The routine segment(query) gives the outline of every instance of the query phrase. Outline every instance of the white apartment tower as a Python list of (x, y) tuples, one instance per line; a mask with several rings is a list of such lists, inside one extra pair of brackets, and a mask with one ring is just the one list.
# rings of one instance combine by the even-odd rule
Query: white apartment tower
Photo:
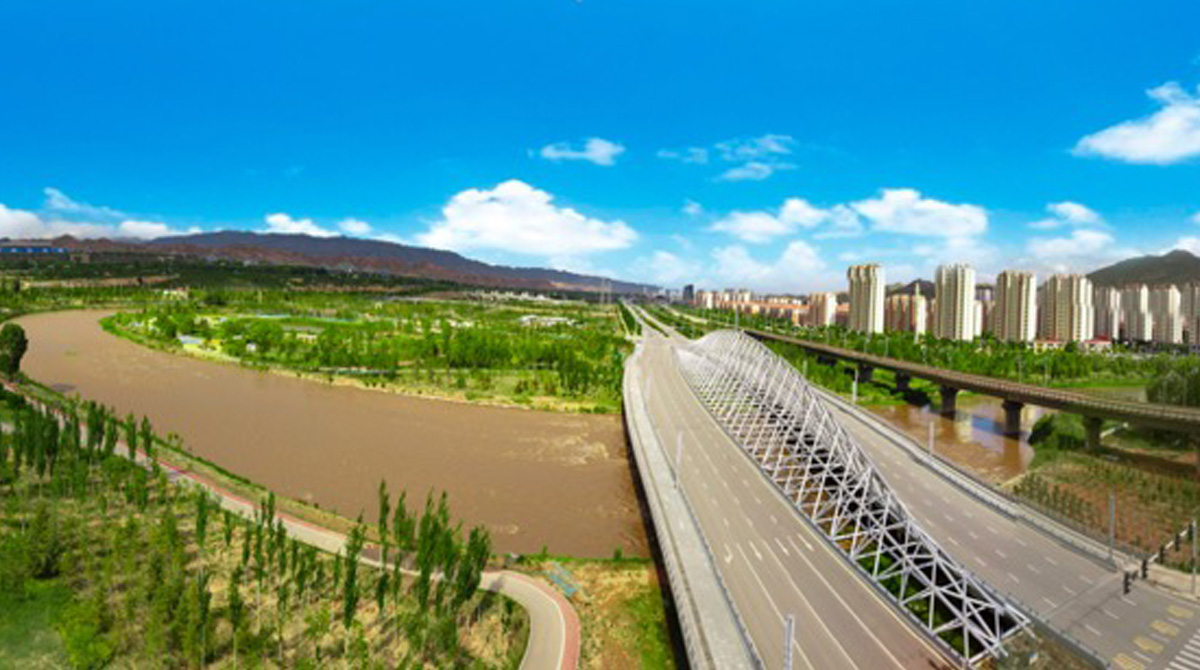
[(1187, 341), (1194, 349), (1197, 344), (1197, 340), (1200, 335), (1200, 283), (1192, 283), (1182, 286), (1181, 291), (1181, 308), (1184, 324), (1184, 329)]
[(968, 264), (954, 264), (938, 267), (935, 276), (935, 291), (937, 306), (934, 335), (938, 338), (960, 340), (972, 340), (976, 334), (975, 322), (977, 315), (975, 272)]
[(1037, 296), (1036, 275), (1029, 272), (1007, 270), (1000, 273), (996, 278), (994, 316), (994, 333), (997, 339), (1010, 342), (1034, 342), (1037, 332)]
[(1096, 337), (1116, 340), (1120, 338), (1123, 324), (1123, 317), (1121, 291), (1113, 287), (1095, 287), (1093, 297), (1094, 297), (1095, 315), (1094, 328)]
[(1085, 342), (1094, 338), (1094, 322), (1095, 314), (1092, 302), (1093, 293), (1091, 283), (1085, 276), (1076, 274), (1055, 274), (1039, 289), (1040, 327), (1040, 335), (1043, 339), (1062, 342)]
[(809, 302), (805, 325), (812, 327), (823, 327), (832, 326), (835, 322), (837, 303), (836, 294), (830, 292), (812, 293), (809, 298)]
[(894, 331), (911, 332), (917, 335), (925, 334), (928, 320), (926, 299), (920, 294), (912, 295), (894, 295), (887, 298), (885, 309), (885, 330)]
[(847, 275), (849, 282), (849, 330), (868, 333), (882, 333), (884, 328), (884, 300), (885, 274), (883, 268), (876, 264), (850, 266)]
[(1183, 330), (1184, 322), (1181, 310), (1181, 295), (1179, 289), (1173, 285), (1159, 285), (1149, 290), (1149, 305), (1152, 318), (1151, 340), (1157, 343), (1168, 344), (1179, 344), (1183, 342)]
[(1124, 339), (1144, 342), (1152, 340), (1153, 328), (1153, 317), (1150, 311), (1149, 290), (1145, 285), (1135, 285), (1123, 288), (1121, 293), (1122, 318), (1124, 329)]

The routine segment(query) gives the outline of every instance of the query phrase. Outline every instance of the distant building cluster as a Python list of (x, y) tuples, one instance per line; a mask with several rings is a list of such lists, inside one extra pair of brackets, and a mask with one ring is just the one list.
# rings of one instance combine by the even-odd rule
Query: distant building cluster
[(989, 334), (1002, 341), (1027, 343), (1042, 347), (1054, 347), (1073, 342), (1088, 348), (1104, 348), (1114, 340), (1172, 345), (1200, 343), (1200, 283), (1179, 286), (1171, 284), (1098, 287), (1081, 274), (1053, 274), (1039, 285), (1036, 273), (1007, 269), (997, 276), (994, 285), (977, 284), (975, 271), (969, 264), (947, 264), (936, 269), (931, 298), (917, 290), (888, 293), (884, 268), (877, 264), (853, 265), (847, 271), (848, 290), (843, 294), (820, 292), (800, 296), (757, 295), (746, 289), (704, 290), (688, 284), (681, 293), (685, 301), (703, 309), (725, 309), (788, 320), (798, 326), (818, 327), (840, 325), (861, 333), (910, 332), (916, 336), (928, 333), (939, 338), (967, 341)]

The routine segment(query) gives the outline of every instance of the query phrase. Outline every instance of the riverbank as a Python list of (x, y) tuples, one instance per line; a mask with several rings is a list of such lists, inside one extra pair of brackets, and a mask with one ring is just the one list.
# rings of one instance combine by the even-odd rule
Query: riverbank
[(487, 526), (500, 552), (535, 553), (546, 547), (556, 553), (597, 557), (610, 556), (618, 547), (629, 556), (647, 556), (646, 540), (625, 454), (623, 429), (615, 417), (515, 410), (443, 402), (318, 383), (155, 351), (103, 332), (96, 321), (107, 312), (83, 311), (34, 315), (20, 319), (29, 334), (30, 348), (24, 367), (28, 375), (60, 393), (76, 393), (126, 412), (146, 415), (164, 432), (181, 436), (188, 452), (220, 468), (323, 511), (349, 516), (376, 508), (371, 493), (383, 478), (396, 490), (403, 488), (416, 498), (430, 490), (447, 491), (465, 522)]

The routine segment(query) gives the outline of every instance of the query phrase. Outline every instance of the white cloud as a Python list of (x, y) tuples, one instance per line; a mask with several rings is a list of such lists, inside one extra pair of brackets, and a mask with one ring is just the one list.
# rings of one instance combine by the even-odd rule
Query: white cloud
[(839, 204), (829, 210), (829, 226), (813, 236), (818, 239), (846, 238), (860, 236), (863, 231), (863, 225), (861, 217), (852, 209), (845, 205)]
[(1200, 225), (1200, 211), (1199, 211), (1191, 217), (1191, 221), (1196, 224)]
[(368, 235), (372, 231), (372, 227), (368, 222), (353, 218), (347, 218), (338, 222), (338, 228), (347, 235), (362, 236)]
[(1086, 206), (1079, 203), (1068, 201), (1047, 204), (1046, 210), (1053, 216), (1048, 218), (1032, 222), (1029, 227), (1037, 229), (1053, 229), (1065, 226), (1081, 226), (1103, 224), (1103, 219), (1099, 214)]
[(48, 187), (43, 189), (45, 200), (43, 206), (43, 212), (49, 218), (75, 220), (79, 219), (95, 222), (114, 222), (128, 217), (124, 213), (109, 207), (97, 206), (74, 200), (57, 188)]
[(781, 170), (794, 169), (794, 165), (786, 163), (771, 163), (751, 161), (727, 170), (717, 177), (718, 181), (736, 182), (745, 181), (761, 181), (767, 179), (777, 171)]
[(1187, 251), (1195, 255), (1200, 256), (1200, 237), (1190, 236), (1180, 237), (1173, 248)]
[(793, 233), (800, 229), (810, 229), (827, 220), (831, 216), (829, 212), (813, 206), (802, 198), (788, 198), (776, 213), (761, 211), (734, 211), (710, 225), (710, 230), (727, 233), (747, 242), (754, 243), (766, 243), (777, 237)]
[(151, 221), (125, 220), (118, 223), (101, 223), (81, 221), (70, 221), (59, 218), (50, 218), (31, 211), (9, 208), (0, 203), (0, 236), (15, 239), (45, 239), (68, 235), (79, 238), (109, 238), (150, 239), (189, 232), (198, 232), (198, 228), (192, 228), (186, 231), (174, 230), (164, 223)]
[(683, 163), (694, 164), (707, 164), (709, 161), (709, 149), (701, 147), (689, 147), (682, 150), (670, 150), (664, 149), (656, 152), (656, 156), (662, 159), (677, 160)]
[(1121, 258), (1133, 255), (1134, 252), (1118, 248), (1114, 237), (1106, 231), (1086, 228), (1079, 228), (1071, 231), (1070, 235), (1064, 237), (1042, 238), (1033, 238), (1028, 244), (1028, 251), (1038, 268), (1053, 272), (1086, 271)]
[(733, 245), (714, 249), (712, 255), (715, 265), (710, 279), (718, 284), (744, 286), (757, 290), (777, 292), (795, 292), (833, 288), (841, 285), (841, 273), (829, 272), (817, 249), (803, 241), (797, 240), (789, 243), (780, 256), (772, 262), (763, 262), (752, 257), (746, 248), (740, 245)]
[(778, 134), (767, 134), (752, 138), (737, 138), (716, 143), (714, 147), (725, 161), (731, 162), (762, 161), (773, 157), (791, 154), (794, 143), (794, 138), (788, 135)]
[(316, 237), (331, 237), (338, 236), (337, 232), (320, 227), (310, 218), (296, 219), (285, 213), (275, 213), (265, 216), (267, 227), (261, 232), (281, 234), (298, 234)]
[(1162, 107), (1147, 117), (1123, 122), (1082, 138), (1073, 149), (1076, 154), (1098, 156), (1131, 163), (1164, 165), (1176, 163), (1200, 155), (1200, 97), (1190, 94), (1175, 82), (1169, 82), (1146, 93)]
[(700, 216), (704, 213), (704, 209), (698, 202), (691, 200), (686, 200), (682, 210), (683, 213), (691, 217), (696, 217)]
[(656, 250), (649, 259), (642, 259), (642, 263), (650, 268), (652, 281), (659, 284), (671, 285), (694, 281), (703, 270), (699, 263), (685, 259), (675, 254), (666, 251)]
[(880, 197), (851, 203), (849, 207), (871, 223), (873, 231), (926, 236), (959, 237), (977, 235), (986, 231), (988, 223), (987, 213), (982, 207), (968, 204), (953, 204), (923, 197), (915, 189), (884, 189)]
[(715, 178), (719, 181), (735, 182), (765, 180), (778, 171), (794, 169), (795, 165), (785, 160), (793, 151), (795, 140), (789, 135), (770, 133), (758, 137), (730, 139), (715, 143), (710, 147), (691, 147), (681, 150), (662, 149), (655, 153), (658, 157), (693, 164), (708, 164), (714, 153), (720, 161), (734, 164)]
[(517, 254), (553, 257), (573, 256), (627, 248), (638, 238), (637, 233), (622, 221), (605, 221), (585, 216), (573, 209), (555, 206), (552, 195), (518, 180), (508, 180), (491, 189), (468, 189), (453, 196), (443, 209), (442, 219), (431, 224), (428, 230), (416, 236), (418, 243), (426, 246), (461, 251), (484, 249), (499, 250)]
[(556, 162), (561, 161), (584, 161), (603, 166), (614, 166), (617, 157), (625, 152), (625, 147), (620, 144), (598, 137), (587, 138), (581, 148), (574, 148), (569, 142), (559, 142), (544, 146), (538, 154), (544, 159)]

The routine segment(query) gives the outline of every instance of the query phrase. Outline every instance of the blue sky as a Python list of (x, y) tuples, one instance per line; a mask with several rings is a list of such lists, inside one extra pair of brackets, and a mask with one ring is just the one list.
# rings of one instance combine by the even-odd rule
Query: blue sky
[(50, 2), (0, 3), (0, 235), (114, 235), (149, 237), (177, 231), (229, 228), (339, 232), (445, 247), (492, 262), (563, 267), (674, 285), (684, 281), (794, 292), (841, 286), (849, 262), (880, 261), (894, 281), (930, 275), (937, 262), (969, 260), (985, 277), (1005, 268), (1083, 271), (1131, 254), (1200, 247), (1200, 5), (1188, 1), (934, 2), (660, 2), (595, 0), (461, 1)]

